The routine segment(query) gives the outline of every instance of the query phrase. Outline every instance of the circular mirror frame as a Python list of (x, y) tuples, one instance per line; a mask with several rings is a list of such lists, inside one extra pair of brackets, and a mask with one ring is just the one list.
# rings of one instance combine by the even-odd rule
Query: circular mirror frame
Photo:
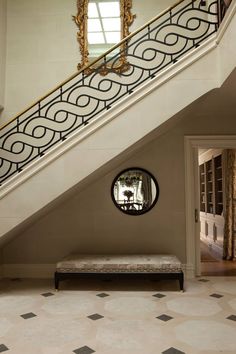
[[(159, 197), (159, 187), (158, 183), (156, 179), (150, 172), (145, 169), (138, 167), (130, 167), (132, 168), (127, 168), (123, 170), (118, 174), (117, 174), (112, 183), (111, 188), (111, 195), (114, 205), (123, 213), (127, 215), (132, 215), (136, 216), (144, 214), (152, 209), (155, 205), (156, 204)], [(154, 199), (152, 203), (148, 208), (140, 210), (125, 210), (120, 207), (120, 206), (117, 202), (114, 195), (114, 188), (115, 184), (120, 177), (122, 175), (126, 173), (124, 172), (136, 171), (138, 170), (148, 175), (152, 180), (155, 186), (156, 190), (156, 194)]]

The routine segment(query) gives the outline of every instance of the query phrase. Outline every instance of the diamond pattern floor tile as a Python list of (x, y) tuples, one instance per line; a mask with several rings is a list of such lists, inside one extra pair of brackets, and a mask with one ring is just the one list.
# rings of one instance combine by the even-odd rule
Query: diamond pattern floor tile
[(45, 297), (49, 297), (55, 295), (54, 293), (49, 292), (41, 294), (41, 295)]
[(156, 318), (161, 320), (165, 322), (169, 321), (170, 320), (174, 318), (170, 316), (165, 314), (163, 314), (157, 317)]
[(92, 320), (98, 320), (102, 318), (104, 318), (104, 316), (97, 314), (93, 314), (89, 316), (87, 316), (87, 317)]
[(77, 349), (73, 351), (75, 354), (90, 354), (95, 352), (94, 350), (86, 346), (84, 346), (82, 347)]
[(4, 344), (0, 344), (0, 353), (4, 352), (9, 350), (9, 348), (7, 348)]
[(29, 313), (27, 313), (20, 316), (25, 319), (29, 319), (38, 316), (31, 312)]
[(230, 315), (230, 316), (226, 318), (233, 321), (236, 321), (236, 315)]
[(105, 293), (101, 293), (96, 295), (97, 296), (103, 298), (111, 295)]
[(167, 297), (166, 296), (166, 295), (159, 293), (155, 294), (152, 296), (159, 298)]
[(165, 351), (161, 353), (163, 354), (185, 354), (185, 353), (175, 348), (172, 347), (168, 349)]
[(216, 293), (214, 293), (210, 295), (212, 297), (217, 298), (221, 298), (224, 296)]

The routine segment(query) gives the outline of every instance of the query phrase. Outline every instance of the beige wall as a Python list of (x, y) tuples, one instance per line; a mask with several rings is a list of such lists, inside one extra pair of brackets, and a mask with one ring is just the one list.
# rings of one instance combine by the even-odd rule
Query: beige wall
[(0, 115), (1, 113), (1, 108), (4, 107), (4, 101), (5, 81), (5, 74), (6, 54), (6, 0), (0, 0)]
[[(7, 0), (7, 54), (6, 77), (5, 109), (0, 120), (0, 125), (8, 121), (16, 114), (24, 109), (51, 90), (63, 81), (76, 72), (78, 63), (80, 59), (79, 47), (76, 38), (77, 28), (75, 24), (72, 20), (72, 15), (77, 14), (76, 0), (45, 0), (41, 1), (31, 0)], [(174, 0), (133, 0), (133, 11), (137, 16), (131, 30), (134, 30), (145, 23), (157, 13), (176, 1)]]
[[(70, 252), (95, 253), (111, 252), (116, 253), (150, 253), (155, 252), (175, 253), (182, 261), (186, 263), (185, 199), (184, 164), (184, 135), (219, 135), (236, 134), (236, 122), (235, 117), (236, 103), (232, 96), (230, 87), (226, 85), (223, 89), (215, 90), (207, 94), (178, 114), (173, 120), (173, 127), (159, 137), (152, 135), (153, 140), (137, 151), (123, 163), (115, 166), (110, 164), (110, 171), (93, 182), (84, 190), (75, 194), (53, 209), (6, 245), (3, 250), (3, 257), (4, 263), (54, 263)], [(158, 203), (150, 212), (141, 216), (133, 216), (125, 215), (113, 205), (110, 195), (110, 187), (114, 177), (123, 169), (132, 166), (140, 166), (150, 171), (156, 178), (159, 184), (160, 192)]]
[(133, 5), (132, 10), (133, 14), (136, 14), (136, 18), (132, 26), (133, 31), (140, 27), (160, 13), (169, 7), (177, 2), (176, 0), (133, 0)]

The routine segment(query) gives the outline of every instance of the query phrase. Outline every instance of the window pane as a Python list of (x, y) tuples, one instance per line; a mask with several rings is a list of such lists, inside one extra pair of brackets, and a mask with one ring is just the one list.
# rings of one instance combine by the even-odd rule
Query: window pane
[(107, 19), (102, 19), (103, 27), (105, 31), (120, 31), (120, 18), (109, 18), (111, 19), (105, 18)]
[(102, 27), (99, 19), (88, 19), (88, 32), (98, 32), (102, 31)]
[(99, 7), (100, 11), (102, 17), (119, 17), (120, 15), (120, 10), (119, 1), (115, 1), (117, 2), (105, 2), (99, 3)]
[(120, 32), (105, 32), (106, 42), (109, 43), (113, 44), (114, 42), (114, 44), (119, 42), (120, 40)]
[(104, 36), (102, 32), (98, 33), (88, 33), (88, 43), (91, 44), (98, 44), (105, 43)]
[(88, 17), (91, 18), (95, 18), (99, 17), (98, 14), (97, 5), (98, 4), (89, 2), (88, 5)]

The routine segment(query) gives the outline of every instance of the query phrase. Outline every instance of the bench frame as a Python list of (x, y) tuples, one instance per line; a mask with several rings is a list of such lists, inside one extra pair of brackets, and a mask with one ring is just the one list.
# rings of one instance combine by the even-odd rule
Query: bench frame
[(147, 275), (159, 280), (165, 279), (170, 280), (168, 279), (178, 280), (179, 282), (180, 290), (184, 292), (184, 275), (183, 271), (170, 273), (168, 272), (73, 272), (62, 272), (56, 271), (54, 277), (55, 285), (55, 289), (59, 291), (59, 282), (62, 280), (73, 278), (77, 278), (83, 276), (97, 276), (101, 275), (102, 276), (108, 275), (115, 276), (122, 275), (131, 276), (133, 275), (138, 276), (136, 275), (142, 276)]

